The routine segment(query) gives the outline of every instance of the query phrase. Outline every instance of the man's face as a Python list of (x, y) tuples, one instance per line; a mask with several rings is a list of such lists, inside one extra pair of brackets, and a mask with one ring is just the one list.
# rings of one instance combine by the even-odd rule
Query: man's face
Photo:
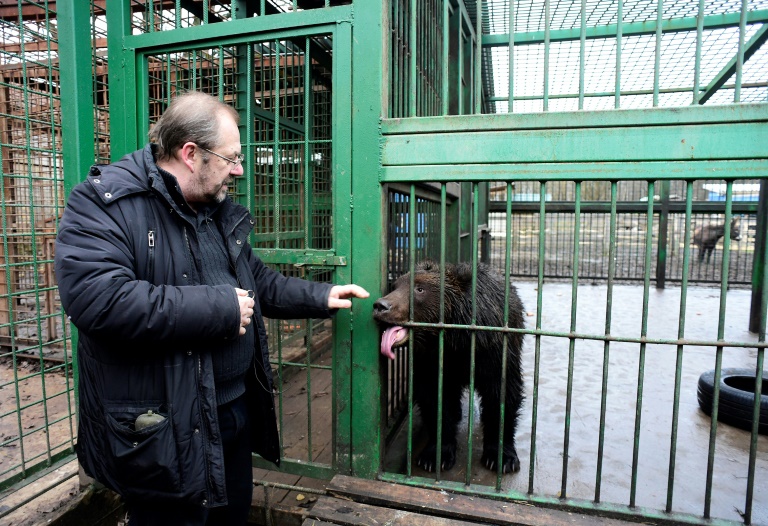
[[(229, 185), (233, 182), (233, 177), (244, 174), (244, 170), (241, 164), (235, 165), (215, 155), (202, 151), (194, 183), (185, 197), (189, 203), (219, 203), (225, 199)], [(236, 123), (227, 115), (219, 116), (221, 129), (220, 134), (221, 140), (219, 145), (211, 149), (212, 152), (234, 160), (241, 151), (240, 136)], [(207, 156), (207, 161), (202, 159)]]

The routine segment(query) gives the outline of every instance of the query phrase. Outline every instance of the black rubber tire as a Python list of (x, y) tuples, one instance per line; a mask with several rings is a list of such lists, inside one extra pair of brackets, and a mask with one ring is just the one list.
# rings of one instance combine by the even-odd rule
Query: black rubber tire
[[(718, 421), (743, 429), (751, 431), (753, 420), (753, 408), (755, 396), (754, 389), (756, 378), (755, 369), (725, 368), (721, 370), (718, 412)], [(699, 405), (704, 413), (711, 416), (713, 404), (715, 370), (702, 373), (698, 381), (697, 397)], [(758, 433), (768, 435), (768, 372), (763, 372)]]

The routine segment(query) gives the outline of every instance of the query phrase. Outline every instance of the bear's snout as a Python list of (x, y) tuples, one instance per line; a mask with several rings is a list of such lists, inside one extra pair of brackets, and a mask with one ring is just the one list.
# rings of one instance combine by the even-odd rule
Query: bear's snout
[(385, 298), (380, 298), (375, 302), (373, 307), (375, 315), (382, 315), (388, 313), (392, 309), (392, 305), (390, 301)]

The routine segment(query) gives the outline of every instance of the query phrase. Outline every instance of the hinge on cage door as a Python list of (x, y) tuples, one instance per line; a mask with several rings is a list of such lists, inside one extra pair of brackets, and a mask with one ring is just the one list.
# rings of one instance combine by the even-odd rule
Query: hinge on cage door
[(340, 256), (313, 256), (311, 261), (305, 261), (294, 264), (294, 267), (299, 268), (306, 266), (346, 266), (346, 257)]
[(308, 266), (316, 266), (320, 267), (325, 266), (331, 267), (336, 266), (347, 266), (347, 256), (337, 256), (333, 252), (323, 251), (300, 251), (289, 249), (257, 249), (256, 253), (264, 263), (291, 265), (296, 268), (300, 268)]

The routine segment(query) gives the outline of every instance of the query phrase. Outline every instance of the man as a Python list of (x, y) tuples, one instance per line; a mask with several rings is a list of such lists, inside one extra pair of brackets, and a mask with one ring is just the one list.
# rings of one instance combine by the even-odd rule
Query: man
[(176, 98), (152, 129), (153, 143), (111, 165), (93, 167), (86, 180), (71, 192), (56, 242), (56, 272), (62, 304), (78, 330), (79, 402), (78, 458), (87, 473), (125, 497), (131, 525), (246, 525), (252, 494), (251, 451), (279, 463), (279, 446), (266, 332), (261, 316), (280, 318), (328, 317), (338, 308), (350, 308), (352, 297), (367, 298), (369, 293), (357, 285), (335, 286), (286, 277), (266, 267), (253, 253), (246, 240), (255, 223), (246, 209), (227, 197), (228, 184), (243, 171), (237, 112), (212, 96), (192, 92)]

